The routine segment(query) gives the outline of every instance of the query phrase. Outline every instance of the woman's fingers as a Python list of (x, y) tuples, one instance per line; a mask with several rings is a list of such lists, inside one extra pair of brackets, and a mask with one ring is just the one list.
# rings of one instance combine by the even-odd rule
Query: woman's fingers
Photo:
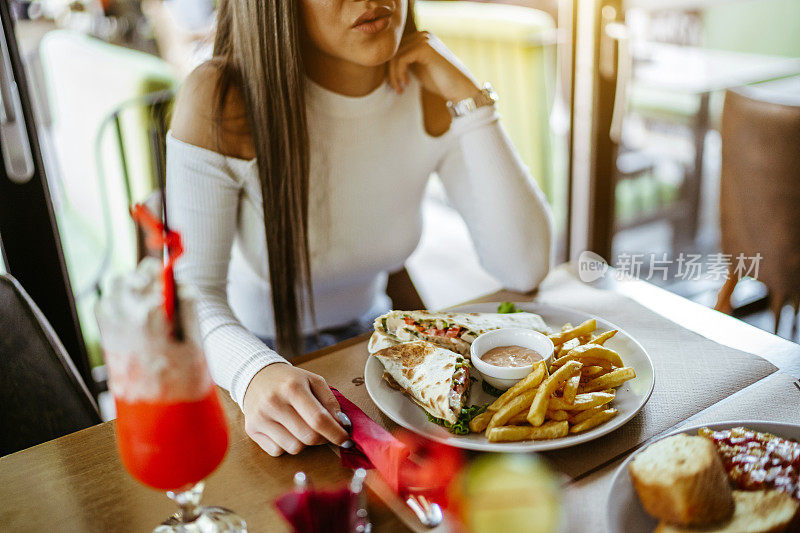
[(399, 47), (395, 55), (389, 62), (389, 78), (390, 84), (398, 93), (402, 93), (404, 88), (409, 82), (408, 67), (419, 59), (419, 55), (428, 37), (427, 32), (418, 32), (404, 38)]
[(331, 415), (335, 417), (337, 413), (341, 411), (341, 408), (331, 389), (324, 379), (318, 376), (312, 376), (309, 381), (312, 392), (319, 401)]
[(408, 72), (409, 66), (417, 61), (417, 54), (416, 50), (412, 50), (397, 58), (396, 71), (396, 75), (398, 82), (404, 86), (408, 85), (409, 81), (409, 77)]
[(393, 77), (397, 86), (399, 87), (398, 92), (402, 92), (403, 87), (409, 83), (407, 71), (409, 64), (414, 61), (414, 56), (410, 51), (405, 53), (396, 55), (391, 61), (391, 65), (393, 65)]
[(276, 457), (280, 456), (284, 451), (281, 447), (276, 444), (271, 438), (262, 433), (255, 433), (248, 436), (255, 442), (265, 451), (271, 456)]
[(271, 420), (266, 420), (264, 426), (264, 433), (281, 448), (290, 454), (295, 456), (306, 446), (288, 430), (283, 426), (275, 421)]
[[(303, 390), (291, 396), (290, 403), (308, 426), (334, 444), (340, 445), (350, 437), (342, 426), (337, 422), (329, 409), (320, 402), (318, 395), (322, 395), (323, 388), (316, 384), (314, 392), (309, 385), (315, 381), (310, 378)], [(336, 402), (326, 384), (324, 389), (331, 398)], [(330, 397), (326, 401), (330, 405)], [(338, 403), (336, 403), (336, 411), (338, 411)]]
[(298, 413), (291, 405), (287, 405), (285, 408), (278, 412), (273, 417), (274, 421), (281, 425), (293, 435), (298, 440), (305, 445), (312, 445), (321, 444), (325, 439), (319, 432), (311, 427)]
[[(276, 457), (284, 453), (284, 451), (294, 455), (298, 453), (306, 446), (284, 427), (273, 419), (263, 416), (258, 416), (256, 422), (246, 422), (245, 427), (246, 432), (250, 437), (254, 441), (271, 456)], [(292, 409), (287, 404), (286, 409)]]
[(299, 453), (305, 446), (324, 443), (326, 439), (339, 446), (349, 439), (349, 435), (334, 417), (340, 411), (338, 403), (322, 377), (290, 365), (279, 364), (267, 366), (259, 371), (248, 386), (242, 406), (245, 417), (245, 431), (261, 447), (271, 455), (276, 456), (285, 451), (291, 454)]

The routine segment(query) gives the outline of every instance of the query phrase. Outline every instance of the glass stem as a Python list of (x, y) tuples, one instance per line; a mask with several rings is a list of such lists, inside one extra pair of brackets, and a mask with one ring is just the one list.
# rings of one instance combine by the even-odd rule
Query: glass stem
[(180, 506), (181, 522), (186, 523), (193, 522), (199, 515), (199, 505), (204, 487), (204, 482), (200, 482), (182, 491), (168, 491), (167, 496)]

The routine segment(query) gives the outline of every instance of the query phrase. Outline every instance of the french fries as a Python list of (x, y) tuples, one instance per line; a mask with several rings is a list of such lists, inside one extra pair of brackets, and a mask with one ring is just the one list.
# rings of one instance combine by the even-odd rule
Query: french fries
[(596, 319), (589, 319), (576, 327), (562, 331), (559, 333), (548, 336), (555, 346), (560, 345), (574, 338), (580, 337), (592, 333), (596, 328)]
[(554, 391), (583, 366), (579, 361), (569, 361), (548, 377), (538, 388), (531, 404), (527, 419), (532, 426), (538, 426), (543, 423), (548, 402)]
[(581, 381), (590, 381), (595, 378), (610, 371), (599, 366), (584, 366), (581, 370)]
[(569, 421), (571, 425), (576, 425), (582, 422), (591, 418), (598, 413), (606, 409), (608, 407), (604, 404), (584, 411), (577, 412), (569, 417)]
[(558, 438), (566, 436), (569, 432), (569, 423), (566, 421), (551, 421), (537, 427), (525, 426), (507, 426), (494, 428), (487, 431), (487, 437), (490, 442), (509, 442), (527, 440), (542, 440)]
[(592, 380), (585, 384), (582, 388), (582, 392), (592, 392), (610, 388), (616, 388), (620, 386), (625, 382), (636, 377), (635, 370), (631, 367), (622, 367), (624, 368), (619, 368)]
[(542, 360), (534, 365), (531, 372), (487, 406), (487, 410), (470, 420), (469, 427), (472, 433), (484, 433), (489, 442), (510, 442), (559, 438), (591, 430), (618, 415), (618, 410), (612, 406), (617, 387), (636, 376), (634, 368), (625, 366), (619, 353), (603, 345), (619, 332), (615, 330), (595, 334), (596, 319), (590, 319), (577, 326), (565, 324), (558, 333), (549, 336), (555, 347), (554, 358), (549, 367)]
[(559, 346), (555, 347), (553, 358), (554, 360), (564, 356), (571, 350), (580, 345), (579, 339), (575, 338), (570, 340)]
[(515, 397), (499, 410), (495, 412), (488, 425), (487, 430), (504, 425), (515, 415), (526, 410), (530, 406), (532, 401), (537, 394), (538, 388), (533, 388), (523, 392)]
[(564, 421), (569, 419), (569, 413), (564, 410), (548, 410), (545, 415), (546, 419), (551, 420), (560, 421)]
[(573, 434), (589, 430), (609, 420), (618, 414), (618, 410), (615, 408), (611, 408), (602, 411), (587, 419), (579, 423), (572, 426), (568, 431)]
[(624, 366), (621, 358), (617, 352), (601, 345), (589, 344), (584, 344), (570, 350), (567, 354), (556, 360), (551, 364), (551, 368), (558, 368), (568, 361), (575, 360), (582, 362), (585, 366), (599, 366), (606, 369), (610, 369), (614, 367), (620, 367)]
[(590, 343), (600, 345), (604, 345), (604, 343), (615, 335), (619, 330), (610, 330), (596, 337), (589, 341)]
[(615, 393), (597, 392), (592, 393), (585, 393), (577, 395), (573, 404), (569, 404), (561, 398), (551, 398), (548, 407), (551, 410), (561, 410), (580, 411), (589, 409), (609, 403), (614, 399)]
[[(569, 419), (570, 415), (567, 411), (561, 410), (548, 410), (546, 413), (546, 420), (564, 421)], [(506, 425), (529, 425), (527, 421), (527, 412), (521, 412), (509, 419)]]
[(476, 416), (470, 421), (469, 425), (470, 431), (476, 433), (480, 433), (484, 431), (487, 427), (492, 417), (494, 416), (494, 412), (488, 410)]
[(508, 420), (507, 425), (528, 425), (527, 420), (527, 411), (523, 411), (514, 416)]
[(545, 362), (540, 360), (534, 367), (531, 373), (526, 377), (511, 387), (491, 404), (488, 406), (487, 410), (496, 412), (506, 405), (509, 401), (522, 392), (529, 389), (534, 388), (539, 385), (547, 373)]
[(567, 380), (564, 387), (562, 398), (564, 402), (570, 405), (574, 403), (577, 392), (581, 382), (582, 373), (578, 373)]

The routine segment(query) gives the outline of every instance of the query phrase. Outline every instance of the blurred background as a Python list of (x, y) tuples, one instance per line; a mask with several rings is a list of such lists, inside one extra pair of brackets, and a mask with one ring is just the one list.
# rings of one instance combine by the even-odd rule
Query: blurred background
[[(416, 0), (417, 25), (438, 35), (481, 81), (490, 81), (500, 95), (499, 106), (507, 131), (554, 209), (558, 234), (556, 262), (578, 259), (584, 250), (594, 251), (614, 266), (709, 306), (713, 306), (795, 341), (799, 283), (797, 276), (800, 182), (800, 0), (560, 0), (454, 1)], [(66, 299), (66, 313), (77, 312), (81, 330), (67, 335), (68, 325), (50, 318), (66, 345), (78, 334), (85, 342), (88, 362), (80, 369), (102, 383), (104, 375), (92, 307), (105, 279), (134, 265), (143, 251), (126, 206), (143, 200), (157, 187), (172, 99), (186, 74), (210, 56), (214, 30), (214, 0), (2, 0), (6, 46), (17, 50), (28, 82), (18, 87), (35, 123), (26, 127), (35, 135), (44, 169), (35, 169), (50, 197), (30, 216), (54, 216), (54, 231), (43, 237), (26, 233), (23, 221), (2, 219), (7, 264), (28, 260), (30, 276), (20, 280), (47, 314), (48, 300)], [(443, 308), (501, 288), (480, 266), (465, 227), (434, 176), (426, 193), (424, 237), (406, 267), (427, 308)], [(728, 299), (732, 285), (724, 286), (728, 267), (735, 268), (737, 255), (760, 255), (761, 275), (750, 268)], [(8, 174), (24, 177), (36, 161), (22, 155)], [(46, 272), (40, 265), (63, 252), (65, 271)], [(3, 93), (4, 117), (15, 110)]]

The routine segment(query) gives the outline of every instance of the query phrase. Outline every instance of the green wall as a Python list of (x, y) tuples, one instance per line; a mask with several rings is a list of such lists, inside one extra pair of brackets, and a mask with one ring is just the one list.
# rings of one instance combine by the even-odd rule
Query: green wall
[(703, 19), (706, 47), (734, 51), (795, 57), (800, 57), (800, 0), (747, 0), (718, 5), (706, 9), (703, 14)]

